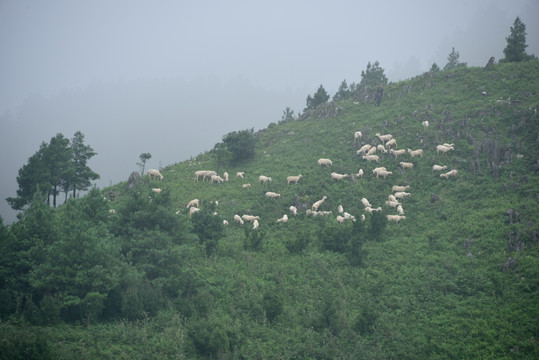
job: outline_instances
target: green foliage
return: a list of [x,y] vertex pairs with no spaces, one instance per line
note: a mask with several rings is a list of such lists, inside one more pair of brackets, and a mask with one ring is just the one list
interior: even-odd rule
[[518,62],[528,60],[533,57],[526,54],[526,47],[528,46],[526,43],[526,25],[517,17],[514,22],[512,27],[510,29],[510,35],[506,38],[507,44],[503,51],[505,58],[499,61],[504,62]]
[[292,121],[295,119],[294,110],[293,110],[289,107],[287,107],[283,112],[281,120],[281,122],[287,122]]
[[233,165],[254,159],[255,153],[256,138],[254,136],[254,129],[230,132],[223,137],[222,146],[218,149],[225,150],[230,154],[230,160]]
[[323,86],[321,84],[313,96],[309,95],[308,96],[306,100],[306,108],[303,110],[313,109],[322,104],[326,103],[329,99],[330,97]]
[[361,72],[361,80],[358,86],[363,89],[376,89],[381,84],[386,85],[388,81],[387,77],[384,73],[385,70],[381,67],[379,62],[375,61],[372,65],[369,61],[365,70]]
[[197,212],[192,215],[193,231],[198,237],[200,242],[205,248],[207,257],[215,253],[219,240],[224,236],[224,228],[222,218],[212,214],[216,211],[214,203],[208,203],[202,202],[202,210]]
[[139,156],[140,161],[138,162],[137,163],[137,164],[140,168],[141,175],[143,176],[145,172],[145,165],[147,161],[147,160],[151,159],[152,155],[149,153],[141,153]]
[[429,71],[429,72],[434,73],[439,72],[440,70],[439,66],[435,63],[433,63]]

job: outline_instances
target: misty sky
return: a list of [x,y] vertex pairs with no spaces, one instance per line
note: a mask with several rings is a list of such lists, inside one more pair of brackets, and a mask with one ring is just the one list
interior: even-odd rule
[[368,62],[379,61],[390,81],[402,80],[427,71],[434,61],[442,68],[453,46],[460,54],[460,60],[471,66],[484,66],[492,55],[500,60],[513,22],[518,15],[527,27],[527,53],[539,55],[539,0],[476,0],[292,1],[154,1],[0,0],[0,149],[3,170],[0,174],[0,214],[8,224],[15,218],[4,198],[16,195],[18,171],[38,149],[40,144],[60,132],[70,139],[78,129],[98,154],[90,162],[91,168],[102,176],[97,185],[101,187],[124,180],[136,169],[139,153],[152,153],[148,166],[157,168],[182,161],[210,149],[228,132],[252,128],[258,130],[281,119],[282,111],[289,106],[297,113],[304,109],[306,96],[314,93],[321,83],[332,96],[342,81],[359,82]]

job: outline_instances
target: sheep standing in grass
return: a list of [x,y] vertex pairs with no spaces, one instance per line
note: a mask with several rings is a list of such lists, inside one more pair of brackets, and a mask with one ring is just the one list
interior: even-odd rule
[[405,191],[409,189],[410,188],[409,184],[408,186],[402,186],[394,185],[392,188],[392,192]]
[[158,188],[152,188],[152,192],[157,193],[161,193],[162,191],[162,189]]
[[377,147],[373,147],[369,149],[365,155],[367,156],[376,154],[377,150]]
[[357,155],[364,154],[365,154],[373,147],[370,144],[366,144],[364,145],[357,151]]
[[276,223],[277,222],[278,223],[286,223],[288,221],[288,217],[285,213],[281,218],[277,219]]
[[279,198],[281,195],[277,193],[269,191],[265,193],[266,196],[271,199]]
[[433,165],[432,170],[435,171],[439,171],[446,170],[447,168],[447,166],[443,165],[445,166],[435,165],[437,164]]
[[321,166],[323,165],[326,166],[332,165],[332,161],[330,159],[320,158],[317,162],[318,165]]
[[402,220],[406,219],[406,217],[402,215],[386,215],[388,221],[394,221],[397,225],[401,219]]
[[244,224],[244,221],[243,220],[239,215],[235,214],[234,217],[235,222],[242,225]]
[[422,122],[422,123],[424,130],[427,130],[429,126],[429,122],[426,120]]
[[442,174],[440,174],[440,177],[443,177],[447,179],[452,176],[456,176],[458,175],[458,171],[454,169],[446,173]]
[[254,230],[258,229],[259,225],[259,223],[257,219],[254,219],[253,222],[253,228]]
[[390,207],[396,208],[398,205],[402,205],[397,201],[391,201],[389,200],[384,203]]
[[297,216],[297,208],[294,206],[290,206],[289,209],[293,214],[295,216]]
[[341,224],[343,224],[345,220],[343,216],[339,215],[336,217],[336,221],[340,223]]
[[237,172],[236,174],[236,178],[242,178],[243,180],[244,176],[244,172]]
[[199,199],[194,199],[192,200],[188,203],[186,207],[188,208],[193,207],[197,207],[198,209],[199,205]]
[[376,173],[377,180],[381,175],[385,180],[388,175],[392,175],[393,173],[390,171],[385,170],[381,170]]
[[149,180],[152,180],[152,176],[155,179],[157,177],[161,180],[159,181],[163,180],[163,176],[158,170],[154,169],[150,169],[149,168],[148,173]]
[[333,172],[330,175],[334,180],[338,181],[345,178],[349,177],[351,175],[345,174],[340,174]]
[[397,158],[401,155],[405,153],[407,151],[403,149],[396,150],[392,149],[388,152]]
[[271,182],[273,178],[262,175],[260,175],[258,181],[264,185],[268,184],[267,183],[267,182]]
[[288,176],[287,179],[287,185],[289,186],[291,182],[295,184],[301,179],[302,175],[301,174],[297,176]]
[[327,198],[328,197],[324,195],[322,199],[315,202],[312,206],[312,211],[317,211],[318,209],[323,203]]
[[387,153],[387,151],[385,147],[384,146],[384,145],[379,144],[377,147],[378,152],[385,154]]
[[362,197],[361,201],[364,207],[372,207],[369,201],[367,200],[369,199],[363,198]]
[[397,146],[397,144],[396,139],[392,138],[394,139],[390,139],[385,145],[386,148],[389,149],[394,147],[395,149]]
[[244,221],[253,222],[255,220],[259,220],[259,216],[254,216],[245,214],[241,216]]
[[379,156],[377,155],[364,155],[362,158],[370,162],[374,161],[378,163],[379,161]]
[[363,169],[359,169],[358,173],[355,175],[356,177],[361,178],[363,178],[361,177],[365,174],[364,173]]
[[189,210],[189,217],[191,218],[194,213],[200,211],[200,209],[195,207],[191,207]]
[[411,195],[411,193],[406,192],[402,191],[404,192],[395,192],[394,196],[396,199],[400,199],[408,197],[412,196]]
[[423,150],[421,149],[413,150],[409,149],[407,150],[409,154],[413,157],[418,156],[422,157],[423,155]]
[[442,152],[442,154],[446,154],[448,151],[453,150],[454,150],[454,147],[443,145],[437,145],[436,150],[437,148],[437,154],[439,155],[440,152]]
[[225,171],[223,174],[224,181],[229,181],[229,176],[228,172]]
[[216,182],[220,184],[224,182],[224,179],[218,175],[211,175],[210,182],[211,183],[212,183]]
[[354,142],[356,146],[358,145],[361,138],[362,138],[362,134],[361,131],[356,131],[354,134]]
[[251,187],[251,184],[249,183],[245,184],[244,185],[243,183],[242,188],[246,189]]
[[412,169],[414,165],[413,163],[407,162],[400,162],[399,164],[403,170],[410,169]]
[[397,208],[397,213],[400,215],[404,215],[404,211],[402,205],[398,205]]
[[381,135],[378,133],[375,134],[385,146],[385,142],[391,140],[393,136],[391,134]]
[[343,206],[342,205],[338,205],[338,208],[337,209],[339,213],[343,213],[344,211]]

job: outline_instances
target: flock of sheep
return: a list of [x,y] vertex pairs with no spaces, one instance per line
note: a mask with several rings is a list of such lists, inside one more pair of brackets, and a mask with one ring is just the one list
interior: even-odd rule
[[[397,140],[390,134],[382,135],[376,132],[376,136],[382,144],[373,145],[369,144],[362,145],[356,153],[368,162],[380,163],[380,157],[377,153],[388,154],[396,159],[406,153],[412,158],[424,156],[424,150],[420,149],[398,149]],[[412,193],[406,192],[411,186],[394,185],[384,205],[396,210],[396,214],[386,215],[388,221],[398,223],[402,220],[406,219],[401,201],[405,198],[410,197]],[[204,182],[207,178],[210,183],[222,183],[229,180],[229,174],[225,171],[222,177],[212,170],[200,170],[195,172],[194,182],[198,182],[201,177]],[[324,216],[331,215],[333,211],[319,211],[320,207],[328,197],[324,196],[319,200],[313,203],[310,209],[305,210],[307,216]],[[242,215],[234,214],[234,221],[241,226],[246,222],[252,223],[253,230],[258,228],[260,217],[246,214]],[[347,220],[356,221],[354,216],[344,211],[343,207],[339,204],[337,211],[336,221],[342,224]],[[360,168],[357,174],[340,174],[333,171],[330,175],[336,182],[349,177],[356,178],[363,178],[364,170]],[[376,177],[385,179],[389,176],[393,175],[393,171],[389,171],[386,167],[376,167],[372,172]],[[454,149],[454,144],[446,143],[436,146],[437,154],[442,155]],[[366,213],[383,210],[381,206],[374,208],[366,198],[361,199]],[[194,199],[187,204],[190,216],[195,212],[199,211],[199,199]],[[296,184],[302,179],[302,174],[287,177],[287,185]],[[415,163],[400,161],[399,166],[402,171],[413,169]],[[333,166],[332,160],[325,158],[320,158],[317,162],[317,166]],[[363,134],[357,130],[354,134],[354,145],[359,147]],[[265,185],[269,182],[272,182],[272,178],[261,174],[258,178],[258,183]],[[454,169],[448,172],[440,174],[440,178],[447,178],[458,175],[458,171]],[[266,191],[265,196],[271,199],[281,198],[281,194],[271,191]],[[147,174],[161,179],[162,175],[156,170],[151,169]],[[431,169],[436,172],[446,170],[448,166],[435,165]],[[274,220],[278,223],[287,223],[289,214],[284,214],[281,218]],[[294,206],[289,206],[290,215],[296,216],[299,210]],[[244,179],[244,172],[237,172],[236,178]],[[251,188],[251,183],[244,183],[241,188]],[[430,126],[425,120],[422,124],[425,130]],[[360,220],[365,221],[365,215],[361,215]],[[228,225],[228,221],[224,219],[223,224]]]

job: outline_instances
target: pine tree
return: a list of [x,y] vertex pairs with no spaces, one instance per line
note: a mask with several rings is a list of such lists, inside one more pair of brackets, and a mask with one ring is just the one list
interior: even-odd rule
[[77,131],[74,136],[71,142],[71,148],[73,156],[73,160],[74,170],[73,174],[74,176],[70,188],[73,192],[73,196],[75,199],[77,190],[84,191],[88,189],[91,184],[89,181],[99,179],[99,175],[90,169],[87,165],[87,161],[97,153],[89,146],[84,144],[84,136],[81,131]]
[[449,70],[454,69],[458,67],[466,67],[466,63],[459,62],[459,59],[460,55],[458,51],[457,52],[453,46],[451,52],[448,56],[447,61],[448,61],[446,65],[444,66],[444,70]]
[[522,23],[519,17],[517,17],[514,22],[512,27],[510,29],[510,35],[506,38],[507,44],[506,48],[503,50],[505,58],[500,61],[505,62],[518,62],[528,60],[530,57],[526,53],[526,25]]
[[312,98],[310,95],[307,97],[306,104],[307,105],[306,109],[313,109],[322,104],[327,102],[328,101],[330,97],[329,95],[323,86],[324,85],[320,85],[317,91]]

